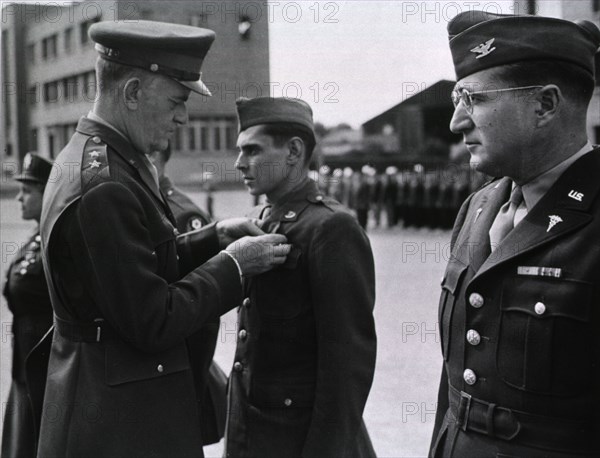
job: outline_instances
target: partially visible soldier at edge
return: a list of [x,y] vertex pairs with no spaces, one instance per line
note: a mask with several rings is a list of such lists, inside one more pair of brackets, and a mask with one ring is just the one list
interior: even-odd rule
[[311,108],[301,99],[263,98],[237,100],[240,131],[237,144],[240,151],[236,163],[251,194],[267,196],[268,203],[255,209],[252,215],[260,218],[262,227],[266,232],[284,234],[293,247],[286,263],[272,271],[245,281],[245,297],[238,311],[238,338],[234,363],[229,382],[229,400],[225,456],[233,458],[336,458],[340,457],[371,458],[376,456],[362,418],[374,375],[376,352],[376,338],[373,311],[375,296],[374,264],[369,240],[350,211],[333,199],[325,196],[308,176],[308,167],[315,143]]
[[556,458],[600,456],[600,240],[600,148],[593,148],[586,133],[586,115],[594,87],[594,58],[600,44],[600,31],[595,24],[535,16],[510,16],[472,11],[459,14],[448,25],[450,45],[458,81],[452,95],[455,109],[449,128],[455,133],[461,133],[471,155],[471,163],[479,171],[497,178],[471,195],[460,209],[451,238],[452,254],[443,279],[439,315],[444,363],[430,457],[534,457]]
[[12,260],[7,270],[7,276],[3,291],[9,309],[13,315],[12,330],[12,381],[7,402],[3,406],[3,420],[2,443],[0,455],[3,458],[35,458],[41,411],[33,409],[30,399],[41,399],[43,392],[47,366],[47,353],[37,364],[30,360],[27,366],[30,370],[26,372],[26,362],[35,346],[50,329],[53,322],[52,308],[41,259],[41,238],[39,234],[39,223],[41,215],[43,192],[52,170],[52,162],[36,154],[27,153],[24,158],[21,173],[14,178],[20,182],[20,189],[17,199],[21,205],[22,220],[34,220],[37,224],[34,232]]
[[[175,219],[159,191],[156,171],[145,155],[166,148],[175,128],[188,122],[186,103],[191,91],[210,95],[200,78],[200,66],[215,37],[214,32],[202,28],[148,21],[126,22],[96,22],[88,32],[99,54],[96,65],[99,94],[92,111],[80,120],[75,135],[55,160],[63,175],[45,189],[41,223],[43,257],[55,318],[38,452],[39,458],[175,457],[201,457],[203,441],[199,418],[202,381],[194,379],[193,366],[211,350],[195,344],[193,337],[207,323],[239,304],[242,295],[241,276],[256,275],[284,262],[289,249],[283,235],[265,235],[247,219],[225,220],[179,238]],[[244,249],[255,255],[243,257]]]

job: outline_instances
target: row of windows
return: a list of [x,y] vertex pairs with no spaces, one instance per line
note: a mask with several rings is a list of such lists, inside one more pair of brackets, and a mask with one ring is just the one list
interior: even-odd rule
[[237,137],[237,123],[232,119],[226,118],[224,119],[215,119],[207,121],[192,121],[186,126],[177,128],[173,140],[173,151],[231,151],[235,149]]
[[[69,54],[75,50],[75,30],[74,26],[70,26],[63,30],[61,34],[55,33],[44,38],[38,43],[31,43],[27,45],[26,52],[27,58],[30,63],[35,63],[38,58],[44,61],[55,59],[62,52]],[[100,21],[101,17],[99,16],[81,23],[77,26],[79,33],[79,42],[82,47],[89,43],[88,30],[93,23]],[[62,43],[59,47],[59,36],[62,36]]]
[[[27,92],[28,99],[31,106],[39,103],[41,94],[45,103],[72,103],[80,101],[93,102],[96,96],[96,78],[94,70],[84,73],[45,83],[42,86],[38,84],[31,86]],[[43,91],[40,95],[40,90],[43,86]]]

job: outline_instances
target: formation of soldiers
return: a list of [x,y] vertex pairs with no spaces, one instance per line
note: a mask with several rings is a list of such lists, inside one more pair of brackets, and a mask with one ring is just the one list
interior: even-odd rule
[[427,170],[421,164],[401,169],[391,165],[382,174],[367,164],[356,172],[350,168],[332,170],[326,165],[322,166],[318,173],[314,174],[322,191],[355,211],[362,226],[366,228],[370,223],[376,227],[385,227],[390,228],[400,225],[407,227],[451,228],[462,203],[472,191],[480,187],[486,180],[485,176],[470,169],[468,164],[431,168]]

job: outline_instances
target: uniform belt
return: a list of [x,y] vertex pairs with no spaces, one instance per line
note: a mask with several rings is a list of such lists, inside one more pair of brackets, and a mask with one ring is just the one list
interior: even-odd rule
[[600,432],[600,424],[596,423],[591,419],[587,421],[575,421],[532,414],[503,407],[473,397],[467,393],[449,386],[449,398],[450,408],[456,418],[457,424],[463,431],[472,431],[492,437],[522,445],[557,451],[574,452],[600,452],[600,446],[597,439]]
[[92,322],[74,322],[65,320],[55,316],[55,329],[62,337],[75,342],[100,342],[115,338],[117,333],[106,323],[104,319],[97,319]]

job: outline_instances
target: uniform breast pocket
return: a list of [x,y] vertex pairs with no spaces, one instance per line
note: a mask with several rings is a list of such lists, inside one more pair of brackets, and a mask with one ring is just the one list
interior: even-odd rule
[[441,338],[443,356],[447,362],[449,355],[450,336],[452,327],[452,318],[457,295],[460,289],[460,283],[467,268],[466,265],[455,262],[451,262],[448,266],[442,281],[442,290],[439,307],[439,316],[438,316]]
[[593,284],[584,281],[512,277],[505,280],[502,286],[501,313],[496,355],[497,369],[500,375],[507,384],[523,390],[542,394],[567,395],[573,391],[587,388],[592,382],[594,333],[590,324],[591,302]]

